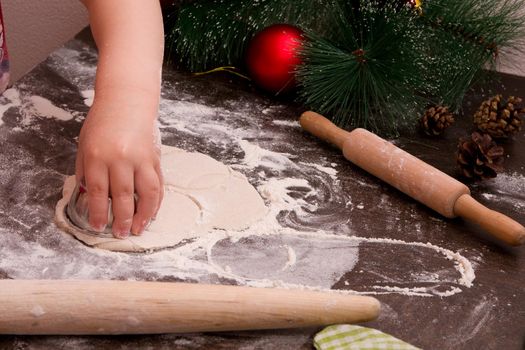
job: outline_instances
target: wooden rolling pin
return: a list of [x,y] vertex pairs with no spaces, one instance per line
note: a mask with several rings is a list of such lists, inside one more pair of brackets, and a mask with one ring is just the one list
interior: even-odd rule
[[458,181],[374,134],[364,129],[355,129],[350,132],[341,129],[322,116],[314,112],[309,111],[302,114],[300,121],[301,126],[310,133],[333,144],[342,150],[345,157],[353,163],[448,218],[461,217],[477,224],[493,236],[511,245],[522,245],[525,241],[525,228],[517,222],[498,212],[488,209],[471,197],[469,188]]
[[377,318],[380,308],[379,302],[372,297],[348,295],[335,293],[298,290],[272,289],[231,286],[160,282],[52,280],[0,280],[0,334],[149,334],[288,328],[316,326],[340,323],[352,323],[368,321]]

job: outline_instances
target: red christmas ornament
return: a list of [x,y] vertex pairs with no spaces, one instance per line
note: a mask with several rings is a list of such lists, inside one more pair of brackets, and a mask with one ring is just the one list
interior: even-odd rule
[[302,31],[298,28],[294,26],[286,24],[276,24],[268,27],[259,32],[254,36],[249,45],[246,54],[246,65],[250,76],[257,85],[262,88],[276,94],[289,91],[295,86],[294,71],[297,65],[301,63],[298,52],[302,44]]

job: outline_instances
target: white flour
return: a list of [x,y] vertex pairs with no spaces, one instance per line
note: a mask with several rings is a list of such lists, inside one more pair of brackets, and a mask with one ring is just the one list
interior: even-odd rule
[[245,140],[241,139],[236,141],[244,152],[244,156],[243,163],[250,168],[255,168],[260,166],[264,166],[279,170],[284,170],[290,168],[295,168],[297,165],[290,160],[291,155],[289,154],[273,152],[262,148]]
[[18,90],[14,88],[10,88],[10,89],[5,90],[0,99],[2,99],[2,103],[0,106],[0,127],[3,123],[3,118],[4,114],[9,108],[14,107],[20,106],[21,102],[20,100],[20,96]]
[[14,107],[19,108],[19,113],[22,117],[20,124],[24,127],[32,126],[31,125],[37,117],[52,118],[63,121],[67,121],[72,119],[75,117],[72,113],[54,105],[52,102],[45,98],[40,96],[34,95],[21,96],[20,92],[15,88],[10,88],[4,92],[3,97],[4,100],[0,106],[0,126],[3,122],[2,120],[5,112],[10,108]]
[[334,165],[329,166],[325,166],[318,164],[312,163],[300,162],[301,164],[315,168],[329,175],[335,180],[337,180],[337,175],[338,171],[334,168]]
[[489,201],[505,203],[509,205],[518,212],[522,212],[525,208],[525,176],[515,173],[511,174],[507,173],[501,173],[495,178],[484,183],[484,192],[480,195]]
[[89,107],[91,107],[93,103],[94,97],[94,90],[92,89],[87,89],[89,90],[85,90],[81,91],[81,94],[84,99],[84,104]]
[[[431,243],[412,241],[411,228],[406,228],[408,241],[394,239],[357,237],[360,228],[353,227],[350,217],[341,219],[341,215],[325,212],[328,203],[344,210],[364,209],[363,200],[345,192],[334,163],[324,159],[302,163],[293,148],[287,147],[290,133],[300,132],[296,121],[272,119],[270,129],[258,123],[258,117],[279,114],[282,105],[263,105],[261,101],[241,100],[226,100],[220,105],[207,105],[187,91],[180,91],[176,83],[170,87],[178,99],[161,98],[159,121],[165,137],[183,133],[187,138],[176,138],[179,147],[194,151],[197,145],[203,149],[214,149],[218,159],[245,173],[266,201],[270,210],[266,217],[244,232],[218,230],[175,247],[146,254],[129,254],[104,251],[86,247],[68,235],[59,233],[51,222],[38,222],[38,217],[12,217],[9,212],[2,213],[13,226],[0,229],[0,246],[5,248],[1,250],[0,266],[11,278],[124,279],[169,279],[199,281],[205,283],[233,283],[250,286],[331,290],[338,283],[346,289],[334,291],[343,293],[376,294],[396,293],[406,295],[447,297],[472,286],[475,276],[472,264],[463,255]],[[370,271],[356,269],[375,255],[368,254],[363,258],[360,251],[389,247],[400,256],[429,256],[442,262],[438,271],[423,261],[402,267],[406,270],[402,281],[386,266],[384,271],[360,286],[353,284],[350,273],[366,274]],[[85,104],[92,104],[94,66],[81,61],[79,52],[65,48],[57,51],[50,58],[51,65],[58,74],[78,87]],[[24,119],[20,125],[30,125],[35,117],[54,118],[58,124],[77,116],[76,112],[69,112],[38,96],[18,97],[16,89],[10,90],[0,112],[15,105]],[[53,217],[50,209],[26,200],[24,213],[40,212],[45,217]],[[385,194],[380,203],[397,219],[395,208]],[[351,181],[377,191],[378,185],[358,177]],[[30,242],[21,238],[12,230],[21,230],[35,237]],[[93,49],[83,48],[82,55],[94,55]],[[299,152],[317,151],[317,145],[312,145],[310,150],[304,149]],[[418,236],[424,228],[412,228]],[[282,149],[271,147],[275,144],[282,145]]]
[[[4,251],[9,255],[0,260],[0,267],[14,278],[103,278],[118,273],[124,276],[133,275],[133,269],[140,264],[140,270],[155,274],[160,278],[164,276],[182,279],[196,279],[210,283],[209,276],[215,276],[234,281],[238,284],[259,287],[296,288],[318,290],[328,290],[348,272],[353,270],[359,260],[359,246],[364,243],[396,246],[399,254],[403,254],[406,246],[436,252],[452,262],[450,269],[456,269],[457,277],[452,281],[440,281],[435,274],[433,286],[421,286],[406,287],[369,285],[369,291],[359,291],[358,294],[378,294],[393,293],[422,296],[448,296],[460,292],[462,287],[470,287],[474,278],[474,272],[469,261],[459,254],[429,243],[403,241],[387,239],[338,236],[325,231],[303,232],[283,227],[276,218],[281,211],[293,211],[302,213],[306,210],[316,210],[316,205],[309,204],[302,198],[293,198],[288,188],[305,188],[305,198],[316,192],[306,179],[285,178],[281,179],[271,178],[258,187],[270,208],[269,215],[245,232],[216,231],[181,246],[144,255],[134,255],[108,252],[84,247],[65,235],[59,237],[68,244],[76,244],[75,255],[82,257],[81,261],[75,259],[67,263],[70,258],[38,244],[13,240],[13,235],[0,233],[0,245],[7,247]],[[103,257],[103,263],[87,264],[95,256]],[[444,291],[439,287],[441,282],[455,285]],[[48,230],[55,235],[57,230],[49,224]],[[342,293],[357,293],[350,289]]]
[[69,112],[52,104],[52,102],[40,96],[33,95],[29,97],[29,101],[30,100],[36,113],[40,116],[51,118],[55,118],[59,120],[65,121],[73,119],[73,115]]
[[287,127],[296,128],[300,128],[300,125],[298,121],[284,120],[274,120],[271,122],[275,125]]

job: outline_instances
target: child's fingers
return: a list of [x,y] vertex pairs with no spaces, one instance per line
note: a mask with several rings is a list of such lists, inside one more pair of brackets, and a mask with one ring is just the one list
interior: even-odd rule
[[87,167],[85,167],[84,174],[87,188],[89,221],[90,226],[96,231],[101,232],[105,229],[108,221],[108,174],[107,167],[102,163],[96,162],[91,164]]
[[160,184],[160,194],[158,199],[158,203],[156,204],[155,211],[153,217],[155,219],[160,208],[164,195],[164,179],[161,167],[160,162],[155,166],[155,170]]
[[78,150],[77,155],[75,162],[75,174],[76,182],[79,183],[81,182],[84,176],[83,161],[83,155],[81,151],[79,151]]
[[113,220],[112,229],[113,235],[118,238],[126,238],[130,233],[134,211],[134,192],[133,169],[129,166],[123,166],[121,165],[110,168],[110,189],[112,201]]
[[160,181],[157,174],[153,168],[144,168],[135,174],[135,187],[138,197],[137,210],[133,219],[133,223],[131,231],[133,235],[137,235],[141,234],[156,212],[161,191]]

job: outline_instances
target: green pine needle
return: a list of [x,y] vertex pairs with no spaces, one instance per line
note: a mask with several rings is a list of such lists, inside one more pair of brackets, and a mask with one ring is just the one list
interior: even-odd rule
[[429,78],[436,82],[433,92],[437,98],[445,104],[455,108],[460,106],[464,95],[469,88],[480,76],[483,69],[495,67],[500,56],[510,49],[517,49],[525,37],[525,20],[522,14],[525,9],[523,0],[506,0],[502,1],[484,0],[469,0],[463,1],[441,0],[425,1],[423,7],[422,25],[426,26],[429,34],[427,39],[430,50],[429,55]]
[[280,23],[287,23],[306,28],[314,28],[319,31],[330,27],[326,21],[328,12],[336,1],[332,0],[299,0],[293,1],[271,0],[246,1],[242,0],[215,0],[188,5],[182,8],[175,26],[169,31],[168,38],[172,52],[170,56],[174,54],[193,71],[199,71],[212,69],[218,66],[231,65],[239,67],[243,65],[244,53],[250,40],[256,32],[270,25]]
[[361,1],[359,16],[355,16],[352,11],[342,12],[336,25],[346,29],[345,35],[336,40],[325,40],[313,33],[308,33],[302,52],[303,62],[296,73],[301,89],[301,94],[306,105],[321,113],[331,117],[333,121],[342,126],[358,126],[393,133],[400,127],[412,123],[418,110],[426,104],[424,96],[428,90],[424,79],[425,65],[421,64],[425,57],[423,48],[418,48],[425,35],[423,28],[418,23],[417,13],[409,9],[379,4],[377,2]]
[[213,0],[188,5],[182,8],[175,25],[169,33],[169,41],[176,56],[193,71],[202,71],[224,66],[243,68],[244,53],[250,40],[257,31],[275,23],[286,23],[298,26],[306,32],[301,55],[303,63],[297,68],[296,75],[300,87],[299,95],[305,105],[327,116],[341,126],[358,126],[390,134],[407,125],[415,125],[415,121],[429,104],[444,104],[454,109],[459,108],[466,92],[483,73],[483,69],[495,66],[498,58],[508,50],[516,48],[525,37],[524,0],[424,0],[421,9],[412,9],[402,0],[253,0]]

